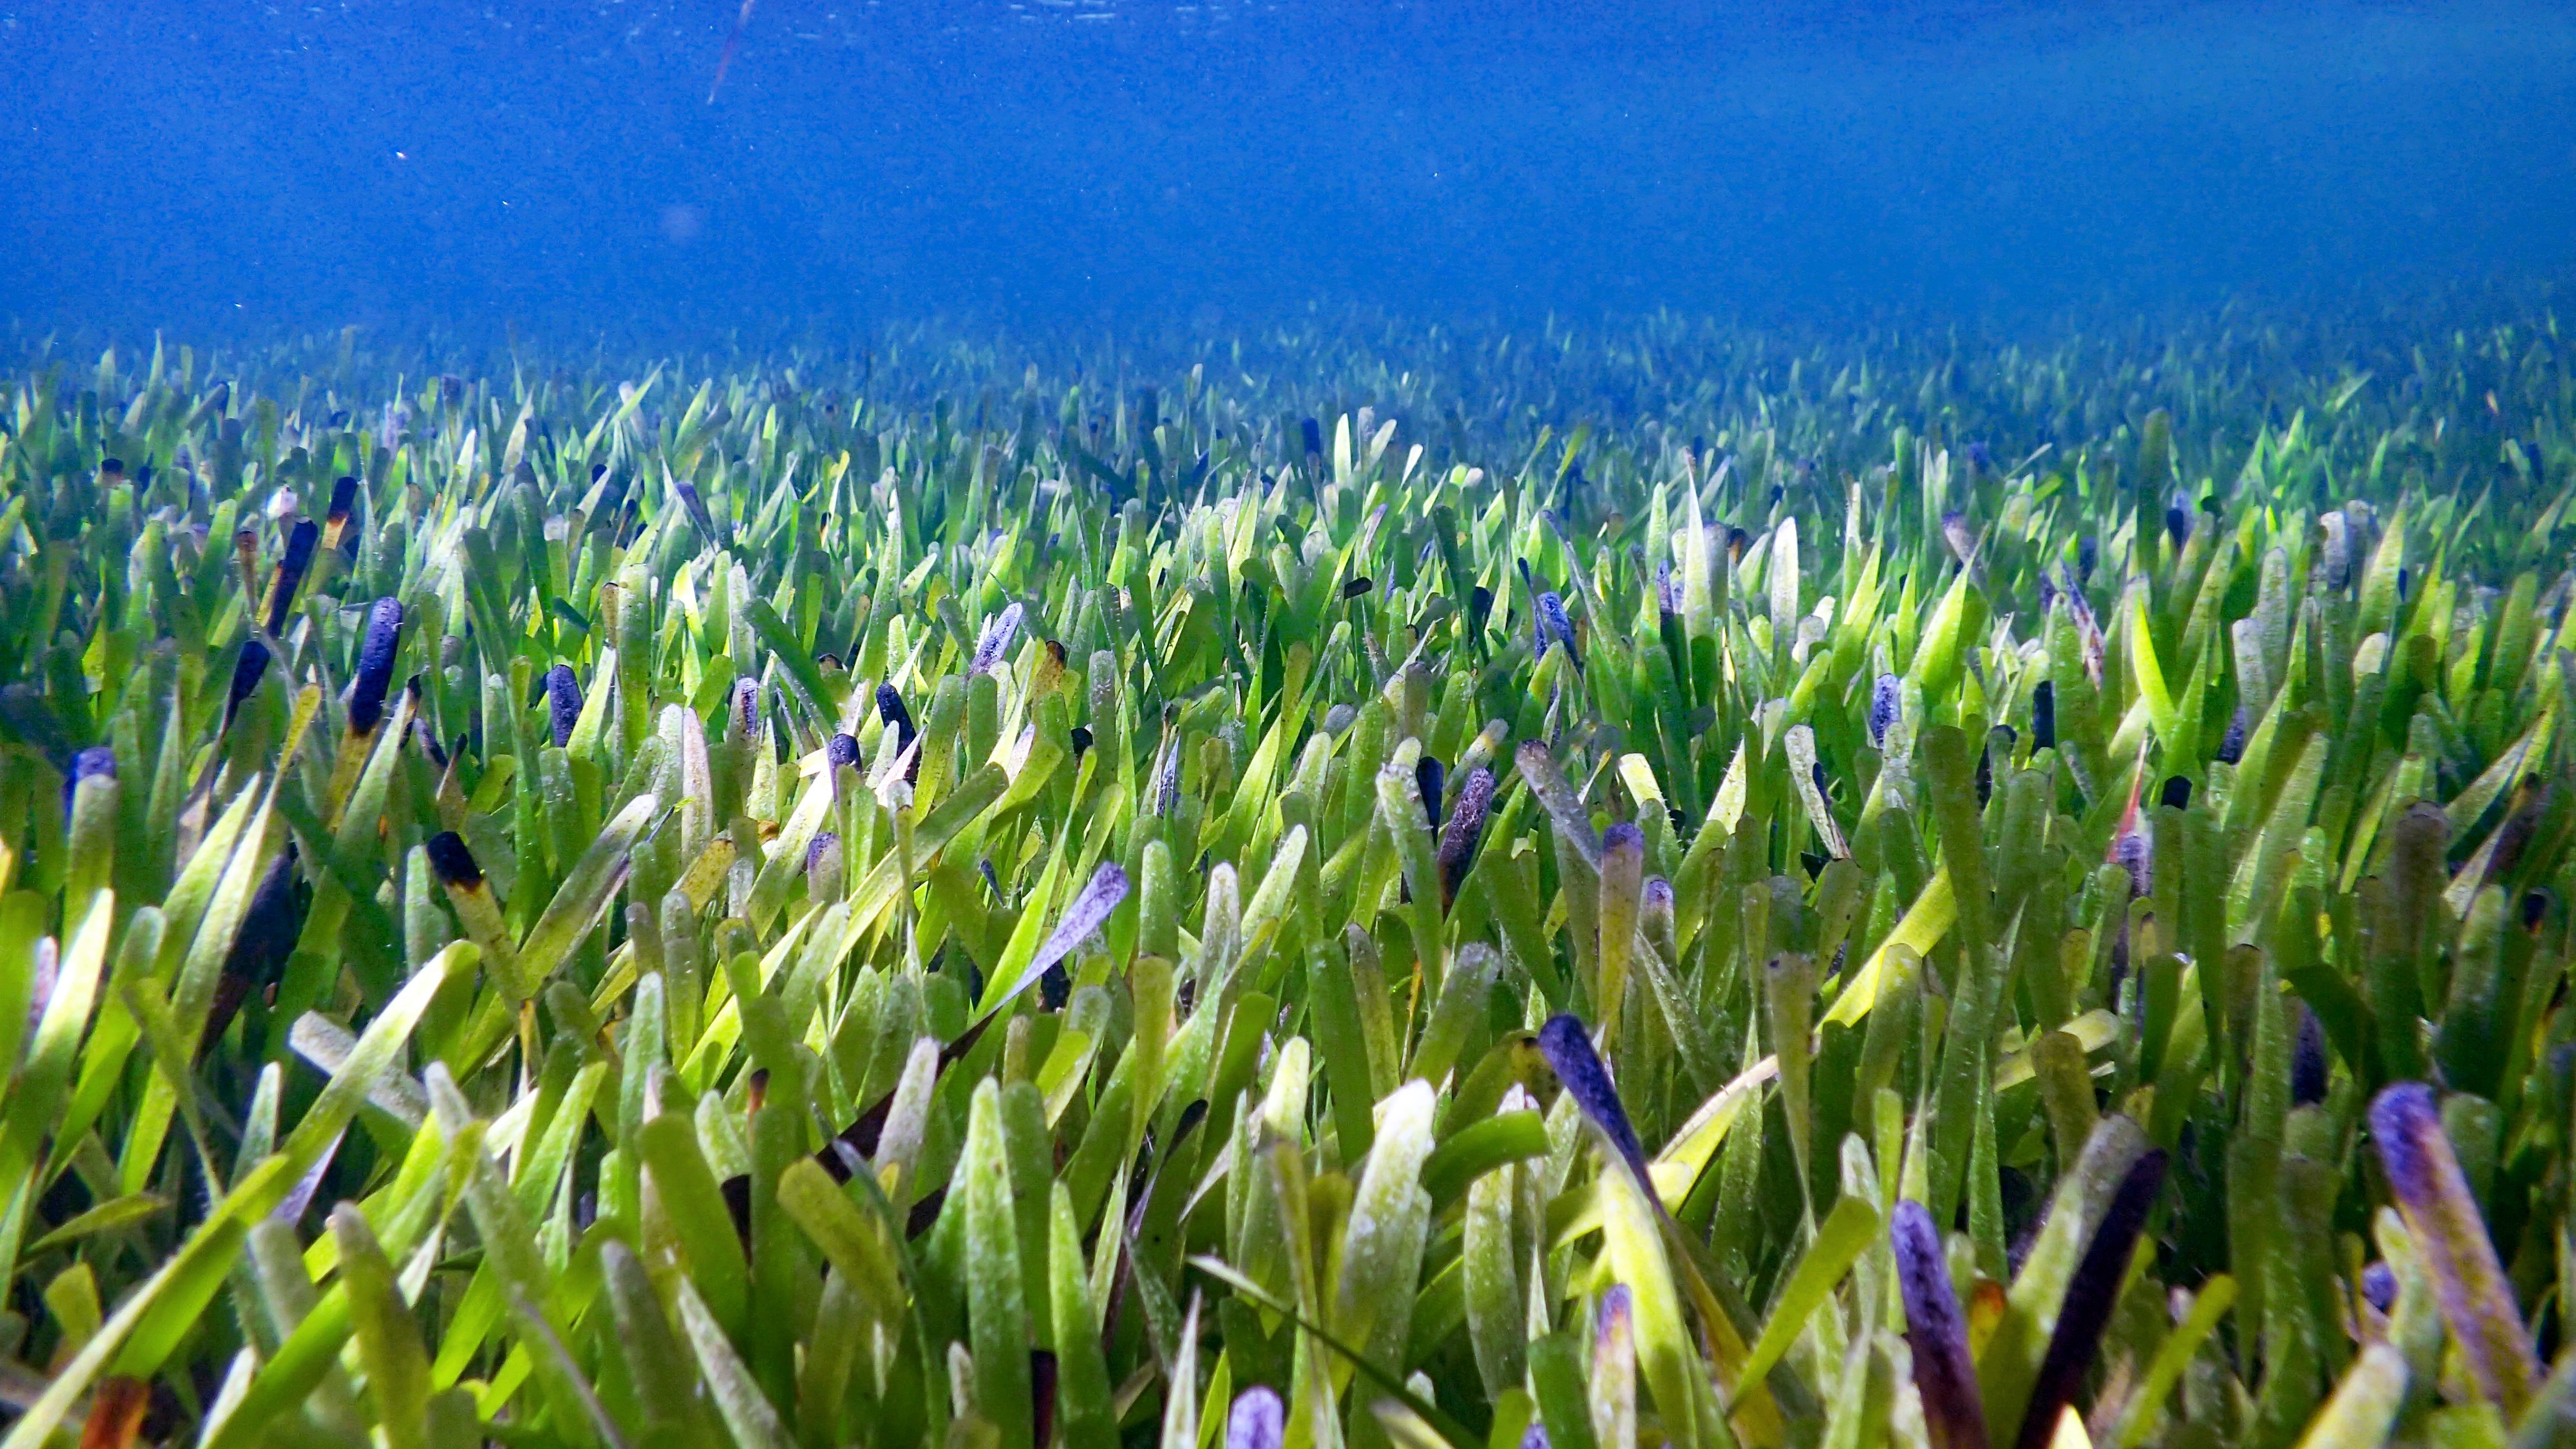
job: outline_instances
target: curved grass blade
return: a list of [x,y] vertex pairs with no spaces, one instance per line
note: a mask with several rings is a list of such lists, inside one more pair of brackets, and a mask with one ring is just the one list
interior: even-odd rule
[[2369,1109],[2370,1132],[2400,1209],[2470,1376],[2482,1396],[2499,1407],[2509,1423],[2519,1418],[2531,1402],[2540,1373],[2531,1340],[2460,1162],[2445,1134],[2431,1087],[2403,1081],[2382,1090]]
[[2167,1158],[2160,1149],[2145,1153],[2125,1174],[2062,1300],[2054,1330],[2020,1421],[2018,1449],[2044,1449],[2053,1439],[2061,1410],[2070,1405],[2095,1357],[2149,1213],[2163,1184]]
[[1113,861],[1101,864],[1081,893],[1065,908],[1057,926],[1016,977],[1003,987],[998,979],[979,1008],[979,1015],[991,1015],[1025,991],[1029,986],[1100,931],[1131,889],[1127,872]]
[[2376,1449],[2388,1441],[2407,1396],[2409,1375],[2404,1355],[2387,1343],[2368,1345],[2300,1441],[2300,1449]]
[[1759,1383],[1788,1351],[1815,1312],[1822,1307],[1853,1264],[1876,1237],[1881,1219],[1874,1205],[1857,1195],[1848,1195],[1839,1200],[1818,1229],[1805,1254],[1777,1294],[1771,1315],[1740,1371],[1740,1382]]
[[1970,1352],[1967,1329],[1954,1292],[1940,1235],[1927,1208],[1912,1199],[1899,1200],[1891,1216],[1890,1233],[1915,1380],[1922,1403],[1927,1434],[1934,1449],[1988,1449],[1989,1439],[1982,1394]]
[[1602,845],[1576,792],[1568,785],[1545,745],[1534,740],[1524,742],[1514,753],[1518,771],[1549,817],[1560,837],[1570,843],[1581,859],[1598,870]]
[[740,1449],[793,1449],[784,1424],[691,1281],[684,1277],[678,1281],[676,1295],[685,1334],[698,1360],[701,1378],[725,1425]]
[[2161,1343],[2110,1438],[2123,1449],[2134,1449],[2147,1442],[2155,1428],[2165,1399],[2180,1381],[2195,1354],[2217,1328],[2238,1297],[2234,1278],[2220,1273],[2207,1280],[2193,1296],[2190,1312]]
[[1188,1259],[1189,1265],[1220,1282],[1252,1303],[1293,1323],[1350,1364],[1355,1372],[1383,1393],[1421,1418],[1452,1449],[1482,1449],[1481,1441],[1468,1428],[1413,1391],[1401,1378],[1370,1360],[1364,1354],[1302,1315],[1295,1307],[1275,1297],[1217,1257],[1196,1254]]

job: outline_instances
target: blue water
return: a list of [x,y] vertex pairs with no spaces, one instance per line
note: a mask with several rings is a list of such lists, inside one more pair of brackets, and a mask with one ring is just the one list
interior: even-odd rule
[[737,0],[213,4],[166,0],[0,0],[0,323],[22,329],[436,327],[452,334],[667,340],[822,334],[891,317],[947,315],[1027,328],[1218,324],[1345,306],[1431,318],[1618,315],[1659,307],[1757,317],[1999,319],[2070,309],[2193,310],[2248,296],[2337,308],[2463,288],[2545,286],[2576,273],[2576,6],[2518,1],[2044,6],[1985,0],[1868,4],[1274,0],[759,0],[711,102]]

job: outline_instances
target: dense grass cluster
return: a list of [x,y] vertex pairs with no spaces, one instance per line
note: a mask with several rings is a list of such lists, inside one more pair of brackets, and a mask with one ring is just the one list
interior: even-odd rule
[[2566,998],[2576,827],[2576,372],[2546,325],[2267,326],[2237,317],[2160,335],[1981,349],[1934,336],[1805,343],[1665,319],[1586,334],[1307,326],[1119,371],[922,330],[856,355],[467,367],[340,337],[262,352],[24,361],[0,411],[0,1261],[9,1449],[55,1442],[931,1449],[1675,1449],[2563,1442],[2575,1424],[2576,1226],[2576,1005]]

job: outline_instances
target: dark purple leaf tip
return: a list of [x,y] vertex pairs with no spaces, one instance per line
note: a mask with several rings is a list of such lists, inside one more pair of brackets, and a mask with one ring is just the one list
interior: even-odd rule
[[578,678],[568,664],[559,663],[547,671],[543,683],[552,741],[558,749],[567,746],[584,704]]
[[1901,709],[1901,681],[1893,673],[1882,673],[1874,682],[1868,717],[1868,728],[1873,747],[1884,748],[1887,733],[1899,720]]
[[478,888],[483,882],[482,872],[462,838],[453,831],[432,835],[424,846],[434,874],[447,886],[458,889]]
[[1284,1439],[1285,1409],[1280,1395],[1267,1385],[1253,1385],[1235,1397],[1226,1426],[1226,1449],[1280,1449]]
[[2114,838],[2112,854],[2114,861],[2127,871],[2133,900],[2152,895],[2152,857],[2151,844],[2143,831],[2130,830]]
[[1125,870],[1114,863],[1102,863],[1082,892],[1067,906],[1054,932],[1049,936],[1002,1001],[1013,999],[1100,930],[1129,892],[1130,882]]
[[880,684],[877,688],[875,698],[881,722],[898,730],[895,749],[900,750],[909,746],[915,735],[914,722],[900,693],[890,684]]
[[351,730],[360,733],[372,733],[382,720],[386,696],[392,680],[405,614],[397,598],[378,598],[371,607],[352,686],[348,713]]
[[2437,1192],[2434,1177],[2438,1169],[2431,1140],[2442,1132],[2433,1088],[2419,1082],[2401,1082],[2384,1089],[2371,1104],[2368,1115],[2372,1137],[2396,1195],[2410,1206],[2432,1199]]
[[287,849],[269,863],[252,895],[224,964],[225,973],[261,986],[276,981],[302,929],[304,904],[296,889],[296,848],[290,843]]
[[1917,1201],[1900,1199],[1891,1217],[1890,1233],[1915,1380],[1923,1405],[1928,1436],[1936,1449],[1987,1449],[1989,1434],[1963,1317],[1951,1283],[1941,1236],[1928,1210]]
[[1054,1351],[1033,1347],[1028,1354],[1032,1404],[1033,1444],[1043,1446],[1052,1442],[1059,1394],[1059,1363]]
[[991,670],[1000,663],[1018,634],[1024,613],[1023,604],[1014,601],[982,629],[968,672],[970,676]]
[[1595,1342],[1607,1345],[1618,1335],[1634,1333],[1634,1297],[1632,1288],[1626,1283],[1614,1283],[1601,1293],[1597,1303],[1595,1315]]
[[1550,591],[1540,593],[1537,599],[1540,645],[1539,653],[1543,656],[1550,641],[1563,645],[1574,663],[1579,666],[1582,662],[1573,626],[1560,594]]
[[2249,728],[2249,712],[2241,705],[2232,715],[2215,757],[2218,762],[2234,765],[2240,763],[2246,745]]
[[66,821],[70,819],[77,797],[78,787],[82,781],[95,778],[113,781],[117,778],[116,760],[111,748],[100,746],[81,750],[74,755],[64,783],[63,804]]
[[1446,900],[1453,902],[1471,866],[1496,788],[1496,778],[1490,770],[1480,766],[1470,771],[1460,786],[1458,798],[1442,833],[1436,857]]
[[2326,1038],[2320,1021],[2314,1011],[2302,1008],[2294,1046],[2291,1075],[2292,1103],[2300,1105],[2324,1102],[2329,1084],[2329,1066]]
[[1581,1021],[1569,1013],[1552,1017],[1539,1031],[1538,1042],[1543,1056],[1582,1111],[1606,1137],[1643,1187],[1650,1182],[1645,1157],[1613,1084]]
[[2393,1308],[2399,1286],[2393,1270],[2386,1262],[2373,1262],[2365,1268],[2361,1286],[2365,1297],[2380,1313],[2387,1313]]
[[268,668],[272,657],[267,647],[257,639],[246,640],[238,658],[228,692],[224,723],[229,726],[243,703],[256,691]]
[[291,530],[286,550],[273,585],[266,622],[268,632],[275,635],[283,630],[290,604],[311,562],[318,541],[319,527],[310,519],[302,519]]

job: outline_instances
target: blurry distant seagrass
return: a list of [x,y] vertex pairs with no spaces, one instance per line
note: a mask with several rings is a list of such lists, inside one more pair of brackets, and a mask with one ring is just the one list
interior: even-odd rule
[[2558,1444],[2576,1424],[2576,1007],[2566,998],[2576,861],[2576,372],[2551,323],[2229,317],[2201,328],[1980,349],[1949,338],[1792,338],[1679,320],[1524,334],[1320,323],[1133,354],[901,328],[854,354],[476,364],[353,333],[262,350],[25,357],[0,386],[0,1273],[0,1449],[67,1443],[967,1449],[1537,1449]]

